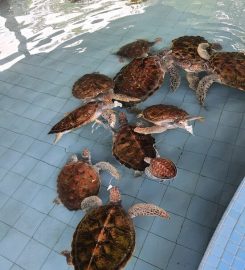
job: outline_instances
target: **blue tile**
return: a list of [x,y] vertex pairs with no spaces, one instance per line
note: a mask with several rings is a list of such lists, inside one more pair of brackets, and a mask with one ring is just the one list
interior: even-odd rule
[[3,180],[0,183],[0,190],[4,193],[10,196],[13,194],[23,181],[24,179],[23,177],[17,174],[10,172],[5,175]]
[[66,261],[65,257],[60,254],[57,253],[53,251],[52,250],[47,259],[41,268],[41,270],[52,270],[56,269],[63,270],[68,270],[69,268],[66,262]]
[[226,206],[228,205],[234,194],[236,190],[236,187],[232,185],[228,184],[225,184],[223,190],[220,200],[220,204]]
[[183,147],[185,143],[190,136],[191,135],[187,132],[183,132],[181,129],[181,131],[177,130],[170,130],[166,132],[164,141],[169,145],[175,146],[178,147]]
[[187,151],[184,151],[182,154],[178,163],[178,167],[182,168],[183,169],[188,170],[195,173],[199,173],[201,170],[205,157],[203,154],[195,153]]
[[207,109],[202,108],[200,112],[200,115],[204,117],[205,119],[203,123],[204,126],[208,121],[208,123],[213,122],[214,122],[218,123],[220,119],[221,111],[221,110],[216,108],[212,106],[208,106],[208,108]]
[[46,216],[46,217],[40,225],[33,237],[35,239],[43,244],[48,247],[53,248],[53,247],[59,239],[61,235],[65,229],[66,225],[63,223],[55,219],[48,216]]
[[1,256],[0,257],[0,268],[6,270],[10,270],[13,264],[12,262]]
[[18,134],[7,130],[3,130],[5,131],[1,134],[0,141],[0,145],[5,146],[3,147],[8,147],[12,146],[16,139],[17,139],[18,135]]
[[233,254],[230,253],[226,250],[224,250],[224,252],[222,256],[222,261],[227,264],[230,265],[232,265],[232,263],[234,259],[234,258]]
[[219,264],[218,268],[216,269],[221,270],[230,270],[231,269],[228,264],[224,263],[226,262],[221,261]]
[[215,157],[225,161],[227,161],[231,160],[233,150],[233,146],[230,144],[225,143],[217,141],[213,141],[212,145],[209,150],[208,153],[209,156]]
[[14,263],[10,270],[22,270],[24,269],[19,266],[15,264]]
[[27,109],[21,114],[25,117],[33,120],[39,115],[42,110],[42,108],[36,105],[34,105],[30,104],[27,108]]
[[211,230],[205,227],[188,220],[185,220],[180,233],[177,240],[177,243],[192,250],[202,253],[205,249],[210,239],[211,235]]
[[174,188],[168,187],[168,188],[165,194],[161,203],[161,207],[168,211],[172,212],[173,213],[184,217],[186,213],[189,206],[191,200],[191,196],[188,194],[184,192]]
[[160,268],[163,269],[167,267],[168,261],[173,251],[175,244],[160,237],[153,234],[149,233],[145,241],[145,243],[141,252],[139,258],[144,260],[151,264]]
[[151,228],[151,232],[164,238],[173,242],[176,242],[177,238],[183,224],[184,220],[185,219],[172,213],[170,214],[170,218],[169,220],[165,220],[160,218],[157,218],[155,219]]
[[73,228],[69,226],[67,226],[63,232],[61,236],[57,242],[53,249],[58,253],[59,253],[64,250],[70,250],[74,232],[75,232],[75,228]]
[[238,128],[230,127],[220,124],[218,127],[215,135],[215,139],[218,141],[220,141],[230,143],[235,143],[237,136],[238,132]]
[[36,115],[35,118],[36,121],[46,124],[49,124],[52,120],[57,114],[57,112],[55,112],[55,111],[44,108],[39,108],[41,109],[39,114]]
[[135,265],[134,270],[158,270],[159,268],[152,265],[142,260],[138,259]]
[[16,229],[26,234],[27,235],[32,237],[34,233],[35,232],[42,221],[44,219],[45,215],[34,209],[28,207],[26,210],[18,220],[14,226]]
[[196,189],[196,194],[205,199],[207,199],[214,202],[218,202],[222,193],[223,185],[223,183],[204,176],[200,176]]
[[29,204],[32,200],[37,194],[39,191],[41,187],[41,186],[33,182],[26,179],[19,187],[15,192],[13,195],[13,198],[26,204]]
[[21,157],[21,155],[20,153],[10,149],[7,150],[1,155],[0,160],[0,166],[5,169],[11,169]]
[[235,259],[232,265],[232,269],[237,270],[244,270],[244,260],[243,260],[239,258],[235,258]]
[[4,205],[0,210],[0,220],[7,224],[11,226],[13,226],[17,220],[22,214],[25,211],[26,207],[25,205],[20,202],[17,201],[10,198]]
[[158,150],[161,157],[164,157],[170,159],[176,164],[179,159],[179,158],[181,155],[181,149],[178,148],[178,147],[167,145],[164,140],[159,142],[156,145]]
[[235,146],[234,148],[233,157],[232,155],[232,160],[233,162],[244,163],[245,161],[244,150],[245,152],[245,147],[241,146]]
[[245,168],[243,164],[244,163],[234,162],[230,162],[229,167],[228,173],[226,181],[227,182],[233,185],[239,185],[244,177],[245,173]]
[[236,144],[237,145],[245,146],[245,138],[244,140],[245,136],[245,129],[240,129],[240,131],[239,131],[237,139]]
[[142,249],[145,242],[145,240],[147,236],[147,232],[144,230],[138,227],[135,227],[136,235],[136,240],[134,252],[134,256],[138,257],[140,253],[141,249]]
[[199,253],[189,249],[182,246],[176,245],[176,246],[169,262],[167,269],[170,270],[184,270],[182,269],[194,270],[198,269],[198,266],[200,261],[202,257],[203,256]]
[[14,121],[11,125],[11,129],[16,132],[19,133],[27,135],[30,135],[31,137],[31,134],[29,134],[30,129],[32,122],[32,120],[25,118],[21,116],[16,117],[15,116]]
[[31,239],[21,254],[18,258],[16,262],[18,265],[22,267],[26,270],[39,270],[43,264],[46,260],[50,252],[50,249],[49,249],[36,241],[32,239]]
[[0,254],[5,257],[11,261],[15,261],[18,257],[28,242],[29,242],[30,238],[22,233],[21,233],[14,229],[10,229],[0,243]]
[[207,121],[204,125],[204,123],[196,123],[195,126],[194,130],[194,134],[198,136],[203,137],[210,139],[212,139],[214,138],[217,127],[217,123],[213,122],[209,122],[208,124]]
[[19,152],[24,153],[29,147],[32,143],[33,143],[34,139],[28,136],[24,135],[19,135],[18,137],[12,145],[11,148]]
[[0,191],[0,208],[4,205],[9,198],[9,196],[5,194]]
[[68,157],[68,155],[65,150],[64,148],[57,146],[53,146],[46,154],[43,158],[42,160],[46,162],[51,165],[59,167],[64,164],[61,163],[65,160],[66,161]]
[[225,181],[228,169],[228,167],[229,163],[227,162],[222,161],[219,159],[212,157],[210,157],[208,156],[205,161],[201,172],[202,175],[205,176],[216,179],[223,182]]
[[27,149],[26,154],[33,157],[37,159],[41,159],[49,150],[51,147],[51,145],[43,142],[37,141],[36,141]]
[[2,222],[0,222],[0,241],[3,239],[8,232],[10,228],[11,227],[6,224]]
[[25,133],[24,134],[34,138],[38,138],[46,126],[45,124],[38,122],[31,121],[31,123],[28,127],[28,129],[25,129]]
[[195,189],[198,179],[198,174],[193,173],[182,169],[178,169],[177,174],[173,181],[170,182],[170,186],[174,187],[188,193],[193,193]]
[[241,123],[243,115],[242,113],[232,112],[227,111],[223,111],[221,116],[220,121],[221,124],[233,127],[239,127]]
[[226,247],[227,252],[231,253],[233,256],[234,257],[238,250],[239,246],[235,244],[234,244],[229,240]]
[[50,211],[49,215],[64,223],[68,224],[71,219],[72,219],[74,213],[72,212],[74,211],[70,211],[67,209],[62,205],[55,205],[53,209]]
[[190,136],[187,141],[184,147],[185,149],[186,150],[196,152],[194,153],[206,154],[208,151],[212,141],[210,139],[202,137],[196,136]]
[[55,191],[51,189],[46,187],[42,187],[38,193],[36,195],[34,199],[30,202],[30,206],[36,209],[42,213],[43,213],[47,214],[54,206],[53,200],[57,197],[57,195]]
[[51,175],[53,174],[56,168],[44,162],[40,161],[36,164],[36,165],[31,171],[28,176],[29,179],[37,183],[42,185],[46,183]]
[[37,164],[38,160],[29,156],[25,155],[23,155],[20,160],[16,163],[12,169],[15,172],[23,176],[27,176],[36,164]]
[[230,97],[224,107],[224,109],[228,111],[233,112],[243,113],[245,109],[244,108],[244,101],[242,100],[231,98]]
[[1,168],[0,169],[0,182],[1,182],[8,171],[8,170]]

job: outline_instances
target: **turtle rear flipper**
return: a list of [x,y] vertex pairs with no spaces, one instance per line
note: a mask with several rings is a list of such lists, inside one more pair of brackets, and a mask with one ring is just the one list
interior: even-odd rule
[[129,216],[132,218],[133,218],[137,216],[159,216],[163,218],[169,218],[169,214],[163,209],[153,204],[140,203],[133,205],[128,211]]

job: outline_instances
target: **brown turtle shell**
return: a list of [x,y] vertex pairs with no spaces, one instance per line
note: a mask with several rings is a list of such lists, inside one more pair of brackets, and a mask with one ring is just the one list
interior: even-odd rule
[[135,232],[132,220],[122,207],[120,204],[113,204],[109,203],[109,204],[96,208],[85,215],[78,225],[74,234],[72,244],[72,251],[71,253],[75,270],[81,270],[85,269],[96,270],[118,270],[123,268],[131,256],[135,246]]
[[145,54],[149,52],[151,46],[153,46],[155,42],[149,42],[148,40],[140,39],[122,46],[116,54],[123,57],[130,58],[142,57]]
[[78,108],[71,112],[55,125],[52,128],[48,134],[63,132],[76,128],[77,128],[90,122],[93,118],[100,104],[99,102],[90,102]]
[[142,114],[145,119],[152,122],[164,121],[168,122],[166,121],[176,122],[187,119],[187,118],[189,115],[186,111],[173,105],[169,105],[159,104],[158,105],[154,105],[150,106],[143,110]]
[[132,60],[129,64],[122,68],[119,72],[114,78],[115,83],[114,92],[118,94],[123,94],[127,96],[138,98],[143,102],[147,97],[151,95],[160,87],[163,82],[163,78],[165,74],[165,70],[162,66],[162,63],[159,56],[155,55],[141,58],[136,58]]
[[86,74],[76,81],[73,86],[72,92],[73,96],[79,99],[90,99],[94,98],[100,94],[105,93],[107,93],[109,90],[114,88],[114,83],[112,79],[105,75],[97,73],[94,73],[90,74]]
[[219,53],[214,53],[211,57],[209,61],[210,65],[214,72],[214,73],[218,74],[222,83],[239,89],[241,90],[245,90],[245,54],[241,52],[217,52]]
[[58,177],[57,183],[57,187],[59,198],[64,205],[70,210],[77,210],[81,208],[81,203],[83,199],[90,196],[98,194],[100,186],[100,178],[96,170],[89,164],[83,161],[78,161],[76,162],[71,162],[65,165],[61,171]]
[[204,38],[200,36],[183,36],[173,40],[172,43],[171,49],[172,51],[172,55],[180,66],[188,71],[192,71],[197,72],[201,71],[206,70],[206,63],[207,61],[200,57],[197,51],[198,45],[201,43],[208,43],[208,41]]
[[150,166],[152,175],[158,178],[163,179],[169,179],[175,177],[177,173],[177,169],[175,165],[171,160],[162,158],[159,157],[152,160]]
[[156,157],[156,151],[154,147],[155,140],[150,134],[148,135],[141,134],[134,132],[135,126],[125,125],[119,131],[114,137],[113,150],[113,154],[119,162],[129,168],[140,171],[144,171],[144,170],[148,165],[144,160],[145,157],[149,157],[153,158]]

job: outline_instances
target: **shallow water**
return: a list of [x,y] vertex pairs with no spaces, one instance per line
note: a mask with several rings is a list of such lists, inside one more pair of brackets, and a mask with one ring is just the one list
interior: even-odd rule
[[[195,0],[139,1],[135,4],[126,1],[81,1],[74,3],[67,1],[0,1],[0,82],[0,269],[18,269],[31,270],[68,269],[64,258],[59,253],[65,249],[69,249],[73,233],[83,214],[79,211],[74,213],[67,210],[61,205],[57,206],[52,203],[56,195],[56,179],[60,169],[72,153],[80,153],[85,146],[91,150],[93,162],[106,160],[117,166],[123,176],[119,185],[123,194],[123,205],[127,208],[135,202],[153,202],[168,210],[172,218],[167,222],[158,218],[142,217],[135,218],[137,240],[135,252],[125,269],[146,270],[196,270],[211,236],[224,210],[237,187],[245,174],[245,94],[238,90],[216,84],[209,91],[205,110],[199,106],[183,75],[180,88],[174,93],[169,91],[167,77],[161,89],[140,106],[144,107],[156,103],[165,103],[180,106],[193,115],[201,115],[205,117],[204,123],[194,123],[194,137],[182,130],[172,130],[155,136],[160,154],[173,160],[178,168],[178,175],[174,180],[160,184],[144,177],[134,178],[132,171],[119,165],[111,154],[111,134],[102,128],[98,128],[92,133],[89,125],[64,136],[56,145],[52,144],[54,137],[47,134],[51,127],[62,118],[65,112],[70,111],[81,103],[71,96],[72,84],[84,73],[98,71],[113,77],[125,63],[120,63],[112,53],[124,44],[139,38],[153,39],[161,36],[164,41],[155,48],[168,47],[172,39],[184,35],[202,35],[211,41],[220,42],[225,50],[239,51],[245,49],[245,1],[215,1],[211,0],[201,1]],[[100,195],[105,203],[108,197],[106,189],[111,179],[106,174],[102,174],[102,186]],[[129,114],[130,121],[135,119]]]

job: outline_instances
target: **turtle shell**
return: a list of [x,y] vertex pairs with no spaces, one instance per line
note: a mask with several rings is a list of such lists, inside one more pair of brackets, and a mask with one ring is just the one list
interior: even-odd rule
[[52,128],[49,133],[49,134],[63,132],[68,131],[86,124],[89,123],[95,119],[93,119],[95,116],[96,112],[100,105],[100,102],[90,102],[78,108],[71,112],[55,125]]
[[148,165],[144,160],[145,157],[149,157],[153,158],[156,157],[156,151],[154,147],[155,140],[150,134],[148,135],[141,134],[134,132],[135,126],[125,125],[119,131],[114,137],[113,150],[113,155],[118,159],[120,163],[124,164],[126,167],[134,169],[134,170],[143,171]]
[[183,36],[173,40],[171,48],[172,52],[172,56],[174,57],[177,62],[177,64],[187,71],[192,72],[197,72],[201,71],[206,70],[206,63],[207,61],[200,57],[197,51],[198,45],[201,43],[208,43],[208,41],[202,37],[200,36]]
[[89,196],[96,195],[98,194],[100,186],[100,180],[99,175],[95,169],[89,164],[83,161],[76,161],[78,162],[73,162],[66,164],[59,174],[57,182],[57,188],[60,199],[65,206],[70,210],[77,210],[81,208],[81,204],[82,200]]
[[114,79],[115,83],[114,92],[118,94],[123,94],[127,96],[138,98],[143,102],[147,97],[151,95],[160,87],[163,82],[163,78],[165,74],[165,70],[162,66],[162,63],[159,56],[155,55],[141,58],[137,58],[133,59],[130,63],[121,69]]
[[186,111],[173,105],[169,105],[159,104],[158,105],[154,105],[150,106],[143,110],[142,114],[145,119],[151,122],[176,122],[187,119],[187,118],[189,115]]
[[119,270],[127,263],[133,252],[135,245],[135,232],[132,220],[122,207],[120,204],[112,204],[108,204],[97,208],[85,215],[78,225],[74,234],[72,244],[72,251],[71,253],[75,270],[81,270],[85,269],[96,270]]
[[156,158],[152,160],[150,166],[152,175],[158,178],[163,179],[169,179],[175,177],[177,173],[177,169],[175,165],[171,160],[162,158]]
[[245,90],[245,57],[244,53],[240,52],[220,52],[218,53],[214,53],[211,57],[209,61],[211,67],[215,73],[219,75],[221,82],[230,86],[237,88],[241,90]]
[[90,74],[86,74],[76,81],[73,86],[72,92],[73,96],[79,99],[90,99],[94,98],[100,94],[105,93],[107,93],[109,90],[114,88],[114,83],[112,79],[105,75],[97,73],[94,73]]
[[150,42],[146,40],[142,39],[140,39],[128,44],[127,44],[120,48],[118,52],[116,54],[123,57],[130,58],[142,57],[144,54],[149,52],[150,48],[154,43],[155,42]]

